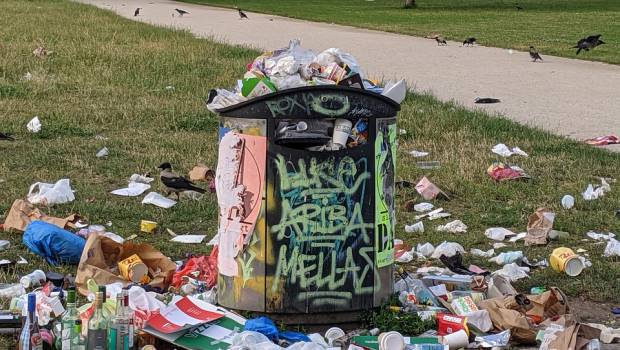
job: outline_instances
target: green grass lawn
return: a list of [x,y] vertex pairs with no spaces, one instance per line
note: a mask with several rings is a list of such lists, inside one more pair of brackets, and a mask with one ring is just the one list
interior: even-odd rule
[[[137,233],[137,241],[150,243],[175,260],[190,252],[202,255],[210,250],[206,246],[169,243],[167,234],[150,235],[137,232],[140,219],[153,220],[177,233],[204,232],[211,236],[217,231],[216,197],[210,194],[202,201],[183,201],[168,210],[139,204],[141,199],[112,196],[109,191],[124,186],[131,173],[152,171],[163,161],[171,161],[179,172],[185,173],[199,162],[215,167],[217,152],[217,117],[204,108],[203,99],[211,87],[230,86],[242,75],[246,63],[259,53],[248,49],[228,46],[197,38],[186,32],[158,28],[124,19],[109,12],[68,1],[0,1],[0,18],[5,24],[0,30],[0,131],[14,133],[15,142],[0,141],[0,215],[6,214],[15,198],[24,198],[30,185],[38,181],[52,182],[64,177],[70,178],[77,197],[73,203],[43,209],[49,214],[62,217],[75,212],[91,223],[112,222],[111,230],[125,237]],[[556,229],[571,232],[571,240],[564,245],[588,249],[594,266],[575,279],[546,269],[520,284],[521,289],[539,285],[558,285],[570,295],[580,295],[593,300],[617,300],[617,291],[620,286],[620,259],[601,257],[604,246],[581,241],[588,230],[620,232],[620,220],[613,215],[620,206],[620,184],[612,184],[613,191],[600,200],[585,203],[578,195],[595,176],[618,177],[620,154],[607,152],[523,126],[502,118],[439,102],[430,95],[410,95],[403,104],[398,126],[409,132],[400,139],[397,177],[414,182],[425,173],[439,186],[453,194],[453,200],[436,203],[470,226],[467,234],[436,233],[434,227],[448,221],[428,222],[424,234],[404,234],[403,225],[412,222],[414,214],[402,210],[405,201],[416,197],[413,189],[399,193],[397,235],[410,243],[456,241],[470,247],[488,248],[491,242],[482,235],[487,227],[503,226],[519,232],[524,230],[528,215],[544,205],[557,212]],[[493,183],[485,173],[487,167],[497,158],[489,149],[498,142],[520,147],[532,156],[513,160],[533,177],[532,181]],[[75,266],[49,267],[39,257],[29,253],[21,242],[21,235],[1,232],[0,239],[10,239],[13,248],[0,254],[1,258],[25,257],[30,264],[18,266],[17,275],[2,275],[0,282],[16,281],[20,275],[38,268],[75,274]],[[414,159],[407,153],[413,148],[432,152],[428,159],[441,161],[441,168],[426,172],[416,169]],[[558,244],[526,249],[519,243],[502,250],[523,249],[531,259],[547,257]],[[43,122],[43,132],[29,135],[24,126],[36,114]],[[579,199],[571,211],[561,210],[560,197],[570,192]],[[35,58],[31,53],[40,41],[53,53],[45,59]],[[108,159],[96,159],[95,154],[103,145],[110,149]],[[495,268],[486,262],[466,257],[468,261]],[[23,78],[28,71],[33,78],[28,81]],[[161,190],[161,184],[155,183],[154,190]]]
[[[402,9],[404,0],[343,0],[339,1],[319,0],[313,1],[291,0],[183,0],[189,2],[229,7],[237,6],[248,10],[322,22],[335,23],[418,36],[440,33],[448,39],[462,42],[466,37],[475,36],[480,45],[527,50],[531,44],[538,48],[542,55],[555,55],[620,64],[620,1],[614,0],[461,0],[417,0],[417,7],[413,9]],[[575,57],[575,50],[571,48],[580,38],[597,33],[602,34],[602,38],[607,44]],[[525,9],[517,11],[515,7],[516,2]]]

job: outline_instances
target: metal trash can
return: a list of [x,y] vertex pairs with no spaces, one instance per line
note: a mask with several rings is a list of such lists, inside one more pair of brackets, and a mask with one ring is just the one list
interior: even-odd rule
[[[220,207],[218,301],[220,305],[233,309],[278,314],[317,314],[358,311],[380,306],[393,292],[393,236],[395,223],[394,204],[394,181],[397,128],[396,115],[400,108],[399,104],[384,96],[360,89],[337,86],[311,86],[290,89],[263,96],[219,110],[220,120],[220,145],[216,185]],[[313,136],[321,139],[325,134],[320,125],[321,121],[332,121],[337,118],[350,120],[354,124],[361,119],[367,121],[367,139],[364,145],[332,151],[312,151],[282,142],[282,134],[288,131],[282,125],[297,125],[303,120]],[[312,144],[312,137],[301,142]],[[331,322],[335,319],[331,316],[323,322]]]

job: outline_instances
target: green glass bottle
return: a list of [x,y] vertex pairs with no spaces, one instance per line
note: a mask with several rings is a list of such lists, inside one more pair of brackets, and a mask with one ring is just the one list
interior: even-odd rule
[[71,340],[73,336],[73,332],[75,327],[75,322],[78,318],[78,312],[76,308],[76,296],[75,287],[70,287],[67,292],[67,301],[66,310],[63,314],[61,318],[61,350],[71,350]]
[[82,322],[80,319],[76,319],[74,323],[74,326],[72,334],[72,338],[70,342],[70,349],[73,350],[85,350],[86,348],[86,342],[84,338],[81,333],[82,326]]

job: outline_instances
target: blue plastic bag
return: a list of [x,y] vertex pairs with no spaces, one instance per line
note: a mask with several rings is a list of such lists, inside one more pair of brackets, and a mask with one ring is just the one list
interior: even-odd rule
[[60,264],[78,264],[85,245],[84,239],[70,232],[43,221],[33,221],[27,226],[23,236],[23,243],[34,253],[44,257],[49,264],[56,266]]
[[262,316],[257,318],[251,319],[246,321],[244,327],[244,331],[254,331],[262,334],[269,338],[272,341],[277,342],[279,338],[278,337],[278,330],[272,320],[267,317]]
[[291,331],[282,331],[278,334],[280,339],[285,340],[292,344],[292,343],[303,342],[311,342],[311,339],[303,333]]

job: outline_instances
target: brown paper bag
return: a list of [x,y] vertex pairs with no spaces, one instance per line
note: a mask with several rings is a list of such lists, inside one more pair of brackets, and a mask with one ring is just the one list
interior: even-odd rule
[[167,257],[150,245],[146,244],[135,244],[126,242],[122,244],[116,242],[106,237],[101,236],[97,234],[91,234],[86,242],[77,271],[75,282],[80,293],[84,295],[88,294],[86,283],[91,278],[99,285],[104,285],[116,282],[121,282],[125,287],[131,282],[121,277],[118,273],[117,266],[118,262],[136,253],[149,269],[149,274],[152,279],[149,285],[153,287],[158,287],[166,290],[176,269],[176,264]]
[[3,225],[4,231],[16,230],[24,232],[26,228],[31,221],[44,221],[57,226],[63,229],[68,226],[76,219],[76,215],[71,215],[68,217],[63,219],[49,216],[42,212],[32,204],[22,199],[16,199],[13,203]]
[[593,327],[583,324],[578,323],[574,318],[573,315],[564,315],[551,319],[547,320],[541,324],[546,327],[553,326],[560,326],[561,330],[545,337],[540,347],[541,350],[580,350],[584,348],[591,339],[599,339],[601,331]]
[[528,221],[527,230],[527,234],[524,240],[526,245],[538,245],[547,243],[547,237],[553,226],[555,215],[553,212],[551,212],[544,208],[538,208],[534,213],[529,216]]
[[477,306],[488,311],[495,329],[499,331],[511,329],[511,339],[519,343],[526,344],[534,344],[536,336],[535,322],[540,322],[546,319],[567,314],[569,310],[566,297],[558,288],[551,288],[550,290],[538,295],[530,295],[527,297],[531,303],[527,311],[519,307],[514,296],[509,296],[483,300],[477,303]]
[[189,173],[189,179],[192,181],[209,181],[215,177],[215,173],[209,168],[203,165],[196,165]]

